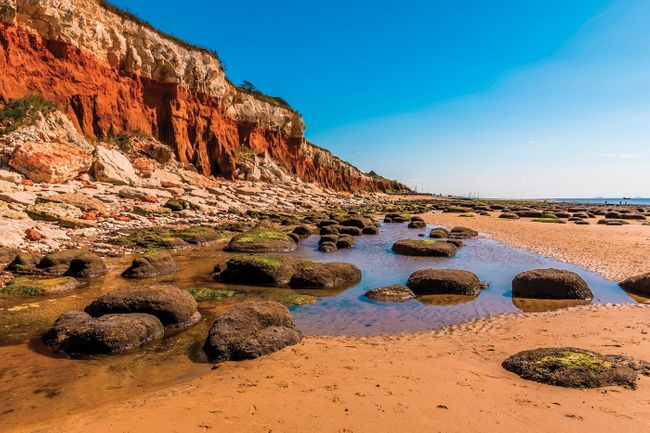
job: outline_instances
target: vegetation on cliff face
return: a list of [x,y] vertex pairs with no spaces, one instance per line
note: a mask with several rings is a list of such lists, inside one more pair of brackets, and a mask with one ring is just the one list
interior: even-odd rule
[[39,114],[48,114],[56,109],[55,104],[38,94],[31,94],[23,97],[10,100],[0,111],[0,135],[7,134],[14,131],[22,126],[27,126],[32,124],[38,120]]

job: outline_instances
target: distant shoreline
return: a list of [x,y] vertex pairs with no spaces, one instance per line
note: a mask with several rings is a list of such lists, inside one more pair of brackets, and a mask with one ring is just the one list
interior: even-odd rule
[[575,203],[602,204],[610,204],[645,205],[650,205],[650,198],[625,198],[621,197],[615,198],[600,197],[596,198],[556,198],[548,199],[546,200],[556,202]]

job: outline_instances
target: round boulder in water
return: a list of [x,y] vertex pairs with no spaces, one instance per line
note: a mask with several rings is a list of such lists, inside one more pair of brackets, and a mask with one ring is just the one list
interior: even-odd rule
[[625,291],[639,295],[644,296],[650,296],[650,273],[646,273],[638,276],[631,277],[621,282],[620,285]]
[[211,361],[221,361],[250,359],[275,352],[287,346],[296,344],[302,340],[302,333],[296,328],[289,311],[283,304],[273,301],[240,303],[215,319],[204,346],[205,351]]
[[576,273],[564,270],[554,269],[537,269],[519,273],[512,281],[512,297],[546,299],[592,299],[593,295],[587,283]]
[[412,273],[407,282],[407,286],[417,295],[450,294],[457,295],[478,296],[483,288],[485,287],[476,275],[468,271],[449,269],[423,269]]
[[178,268],[173,258],[168,252],[162,251],[158,251],[145,254],[133,260],[131,266],[122,273],[122,277],[135,279],[142,278],[148,278],[171,273],[178,271]]
[[650,374],[650,364],[629,357],[617,355],[603,355],[583,349],[567,347],[569,348],[542,348],[520,352],[506,359],[502,364],[503,368],[520,376],[525,379],[552,385],[574,388],[592,388],[617,385],[635,389],[639,371],[643,374]]
[[351,285],[361,281],[361,270],[354,265],[349,263],[337,262],[319,263],[307,261],[299,261],[296,266],[295,271],[290,280],[289,285],[294,288],[333,289]]
[[201,316],[197,309],[197,302],[189,292],[172,286],[149,286],[120,289],[106,293],[93,301],[83,310],[90,315],[97,318],[107,314],[145,313],[155,316],[160,320],[167,330],[178,330],[187,328],[200,320]]
[[233,257],[228,260],[224,269],[217,272],[214,278],[226,283],[237,284],[269,286],[286,286],[293,275],[295,260],[285,257],[266,255],[238,255]]
[[83,312],[77,311],[69,311],[60,316],[56,321],[54,326],[43,335],[42,341],[54,351],[65,353],[73,357],[77,356],[122,353],[142,346],[152,341],[161,339],[164,335],[164,327],[160,320],[153,315],[140,313],[124,314],[110,314],[95,318]]
[[449,242],[430,240],[410,240],[399,240],[393,244],[392,251],[397,254],[411,256],[449,257],[454,256],[457,252],[457,247]]

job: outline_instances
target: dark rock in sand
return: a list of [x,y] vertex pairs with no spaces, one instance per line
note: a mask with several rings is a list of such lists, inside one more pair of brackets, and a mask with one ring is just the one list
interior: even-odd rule
[[338,225],[338,221],[330,219],[328,220],[323,220],[318,223],[318,227],[321,228],[336,225]]
[[457,247],[449,242],[429,240],[399,240],[393,244],[392,249],[396,254],[412,256],[450,257],[454,256],[457,252]]
[[290,287],[295,288],[333,289],[351,285],[356,283],[361,280],[361,271],[354,264],[337,262],[321,263],[303,261],[299,261],[289,283]]
[[416,297],[412,290],[407,287],[400,285],[393,285],[391,286],[372,289],[365,293],[365,296],[370,299],[383,302],[404,302]]
[[452,228],[448,237],[451,239],[469,239],[478,237],[479,233],[475,230],[465,227],[456,227]]
[[70,311],[61,315],[56,321],[54,327],[47,331],[42,338],[43,342],[54,351],[66,353],[70,356],[77,356],[122,353],[142,346],[163,337],[164,331],[163,325],[159,319],[153,315],[140,313],[126,314],[110,314],[95,318],[85,313],[78,311]]
[[330,241],[326,242],[320,243],[318,249],[322,252],[333,252],[337,250],[338,249],[336,244]]
[[197,303],[193,296],[185,290],[170,286],[150,286],[121,289],[109,292],[97,298],[83,310],[93,317],[100,317],[107,314],[143,313],[155,316],[160,320],[167,330],[178,330],[186,328],[194,324],[202,317],[197,310]]
[[248,302],[237,305],[217,318],[211,328],[204,346],[205,351],[211,361],[222,361],[250,359],[275,352],[287,346],[297,344],[302,338],[302,334],[297,330],[290,314],[286,307],[277,302],[271,301],[263,302]]
[[593,295],[587,283],[577,274],[569,271],[556,269],[537,269],[520,273],[513,278],[512,287],[512,297],[546,299],[592,299]]
[[588,221],[580,219],[580,220],[575,221],[575,224],[578,225],[590,225],[590,223]]
[[483,287],[478,277],[474,274],[468,271],[447,269],[424,269],[415,272],[410,276],[406,285],[418,295],[447,294],[477,296],[479,295]]
[[440,239],[447,238],[449,235],[449,231],[443,228],[439,227],[437,228],[433,228],[429,234],[430,239],[431,238]]
[[215,275],[215,278],[223,282],[235,284],[270,286],[287,286],[293,274],[295,262],[293,259],[283,257],[262,255],[239,255],[231,258],[227,261],[225,269]]
[[534,210],[521,210],[523,211],[519,211],[515,212],[519,217],[526,218],[539,218],[543,216],[543,212]]
[[650,273],[646,273],[638,276],[631,277],[623,281],[619,284],[625,291],[642,296],[646,297],[650,296]]
[[524,379],[562,387],[579,388],[592,388],[618,385],[633,389],[635,388],[638,374],[650,375],[650,363],[619,355],[603,355],[583,349],[568,347],[560,348],[542,348],[524,351],[507,358],[502,364],[503,368],[518,375]]
[[122,276],[126,278],[148,278],[171,273],[178,271],[178,268],[172,256],[168,253],[164,251],[156,251],[158,252],[147,253],[133,260],[131,266],[122,273]]
[[503,213],[498,217],[501,219],[508,219],[515,220],[520,219],[520,216],[516,214],[512,213]]
[[291,252],[295,250],[297,246],[293,239],[285,233],[269,228],[256,228],[252,230],[235,236],[230,242],[227,250],[239,252],[259,253],[270,252]]

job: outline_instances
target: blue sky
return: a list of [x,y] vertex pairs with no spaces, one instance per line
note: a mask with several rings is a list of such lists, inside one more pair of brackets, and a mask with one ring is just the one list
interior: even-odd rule
[[424,191],[460,194],[475,192],[492,197],[535,197],[650,196],[650,0],[443,1],[213,1],[167,1],[114,0],[115,4],[130,10],[165,31],[182,38],[218,50],[234,83],[247,78],[264,92],[284,97],[305,116],[308,138],[366,171],[374,170]]

